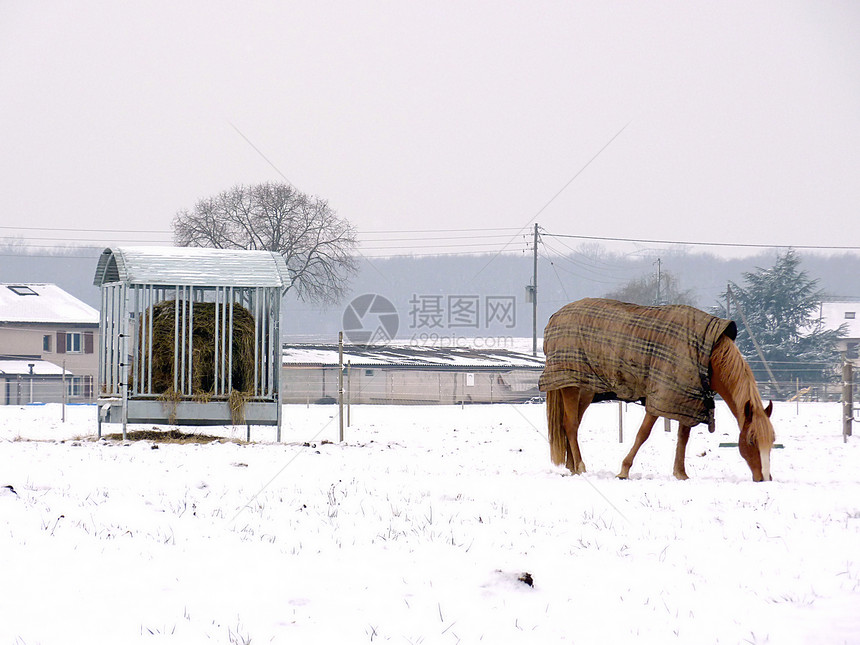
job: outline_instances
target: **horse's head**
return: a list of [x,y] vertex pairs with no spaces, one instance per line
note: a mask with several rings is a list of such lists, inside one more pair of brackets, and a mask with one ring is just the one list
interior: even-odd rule
[[765,409],[760,405],[755,406],[751,401],[747,401],[744,407],[740,435],[738,443],[740,452],[752,471],[753,480],[757,482],[772,480],[770,469],[770,453],[776,437],[770,420],[773,406],[771,401]]

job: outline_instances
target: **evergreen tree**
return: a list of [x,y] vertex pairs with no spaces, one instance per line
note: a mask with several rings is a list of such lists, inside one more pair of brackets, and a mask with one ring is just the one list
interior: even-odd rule
[[[778,255],[773,267],[744,273],[744,287],[731,283],[722,296],[725,302],[728,295],[732,308],[731,315],[738,323],[737,346],[750,364],[759,383],[766,383],[771,380],[738,311],[740,307],[776,380],[783,391],[793,391],[797,379],[802,384],[829,382],[835,380],[840,359],[835,342],[845,334],[843,330],[825,330],[819,315],[822,292],[817,289],[818,281],[799,269],[800,259],[791,248],[783,255]],[[728,317],[725,306],[721,305],[713,312],[720,317]]]

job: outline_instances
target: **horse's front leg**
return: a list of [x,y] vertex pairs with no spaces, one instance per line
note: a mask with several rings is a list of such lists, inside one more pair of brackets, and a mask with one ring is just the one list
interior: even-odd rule
[[633,446],[622,462],[621,470],[617,477],[620,479],[627,479],[629,475],[629,471],[638,452],[641,447],[649,437],[657,417],[651,414],[646,412],[645,417],[637,433]]
[[691,427],[679,423],[678,436],[674,465],[673,469],[673,473],[676,478],[680,480],[686,480],[688,477],[685,471],[685,456],[687,443],[690,435]]

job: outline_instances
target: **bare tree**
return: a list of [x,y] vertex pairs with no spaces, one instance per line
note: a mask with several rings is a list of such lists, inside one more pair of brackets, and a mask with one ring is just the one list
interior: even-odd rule
[[[695,306],[695,296],[692,290],[681,290],[678,281],[674,275],[668,272],[662,272],[659,287],[657,276],[653,274],[641,277],[630,281],[614,291],[607,293],[605,297],[641,305],[666,304],[685,304]],[[658,292],[660,296],[660,302],[656,302]]]
[[358,268],[353,253],[357,242],[355,230],[348,221],[337,216],[325,200],[307,195],[284,183],[264,183],[252,186],[236,186],[213,197],[200,199],[192,211],[184,210],[177,213],[173,222],[174,238],[177,245],[230,249],[251,249],[276,251],[284,256],[299,298],[306,301],[335,303],[345,295],[350,278]]

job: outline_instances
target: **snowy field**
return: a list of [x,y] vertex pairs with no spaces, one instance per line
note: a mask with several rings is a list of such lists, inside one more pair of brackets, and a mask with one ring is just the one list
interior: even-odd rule
[[618,444],[618,404],[608,403],[591,407],[580,434],[588,475],[568,476],[549,462],[542,405],[442,407],[353,406],[344,444],[337,444],[336,406],[285,406],[284,444],[275,444],[272,428],[254,428],[255,443],[173,444],[95,440],[95,408],[70,406],[63,424],[59,405],[0,408],[0,487],[0,507],[0,643],[477,643],[811,643],[860,643],[860,435],[842,443],[839,404],[776,404],[773,420],[782,449],[772,455],[774,482],[755,485],[736,448],[717,447],[737,438],[736,425],[725,408],[718,408],[717,433],[695,428],[688,449],[688,482],[671,478],[674,439],[659,422],[625,482],[614,478],[643,412],[638,406],[626,406],[625,443]]

